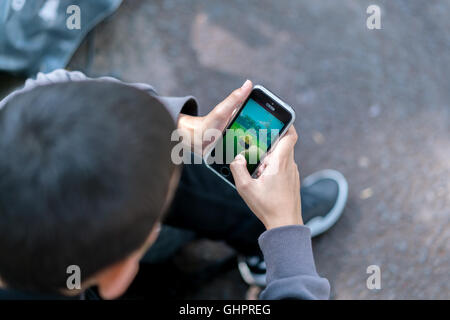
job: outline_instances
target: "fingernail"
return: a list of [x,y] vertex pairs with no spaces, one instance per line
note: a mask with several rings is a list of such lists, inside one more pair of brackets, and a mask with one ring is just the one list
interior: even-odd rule
[[251,83],[250,80],[247,79],[244,83],[241,88],[245,88],[251,85],[249,84]]

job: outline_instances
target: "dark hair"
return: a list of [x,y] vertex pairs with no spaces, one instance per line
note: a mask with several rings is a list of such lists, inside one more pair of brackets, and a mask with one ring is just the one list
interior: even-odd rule
[[175,167],[170,157],[172,146],[170,136],[175,126],[174,121],[163,105],[155,98],[140,90],[122,84],[92,80],[88,81],[46,85],[18,95],[11,99],[0,112],[0,279],[9,287],[27,291],[56,292],[66,288],[67,266],[78,265],[81,269],[82,281],[104,268],[124,258],[144,244],[156,220],[161,217],[171,177]]

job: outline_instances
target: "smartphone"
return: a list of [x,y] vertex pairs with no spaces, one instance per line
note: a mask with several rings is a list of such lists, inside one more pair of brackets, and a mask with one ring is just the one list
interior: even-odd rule
[[293,108],[267,89],[260,85],[255,85],[249,96],[239,109],[235,113],[223,132],[221,137],[217,140],[213,147],[205,154],[204,161],[208,168],[210,169],[233,187],[235,187],[234,180],[230,170],[230,164],[234,159],[237,154],[241,153],[247,159],[247,168],[250,174],[255,177],[258,168],[264,158],[276,144],[278,140],[282,137],[293,123],[295,119],[295,113]]

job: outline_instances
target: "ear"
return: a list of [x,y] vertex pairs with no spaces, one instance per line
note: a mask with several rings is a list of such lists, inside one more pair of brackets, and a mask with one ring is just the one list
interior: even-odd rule
[[99,293],[104,299],[108,300],[117,298],[123,294],[129,286],[135,277],[139,269],[139,263],[140,257],[136,256],[136,254],[133,254],[125,259],[116,263],[99,273],[97,277],[97,282]]
[[139,269],[139,262],[146,251],[156,240],[159,234],[160,228],[160,223],[157,221],[143,246],[126,258],[108,267],[97,275],[96,280],[101,298],[108,300],[117,298],[124,294],[134,279]]

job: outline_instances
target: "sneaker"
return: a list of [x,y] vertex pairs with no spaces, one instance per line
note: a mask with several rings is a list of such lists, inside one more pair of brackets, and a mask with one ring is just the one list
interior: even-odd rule
[[242,278],[248,285],[253,286],[257,286],[262,287],[266,286],[266,265],[264,260],[262,256],[256,255],[258,256],[248,256],[238,255],[238,268]]
[[338,171],[328,169],[313,173],[307,177],[302,182],[301,192],[302,212],[302,216],[304,225],[310,228],[312,237],[319,235],[331,228],[339,219],[343,211],[347,201],[348,193],[348,184],[344,176]]
[[[334,225],[340,217],[347,201],[348,193],[348,184],[344,176],[338,171],[328,169],[313,173],[302,181],[301,194],[302,216],[304,225],[311,229],[311,236],[314,237],[326,231]],[[238,256],[238,268],[243,279],[248,285],[254,285],[262,287],[266,286],[266,265],[262,256]]]

